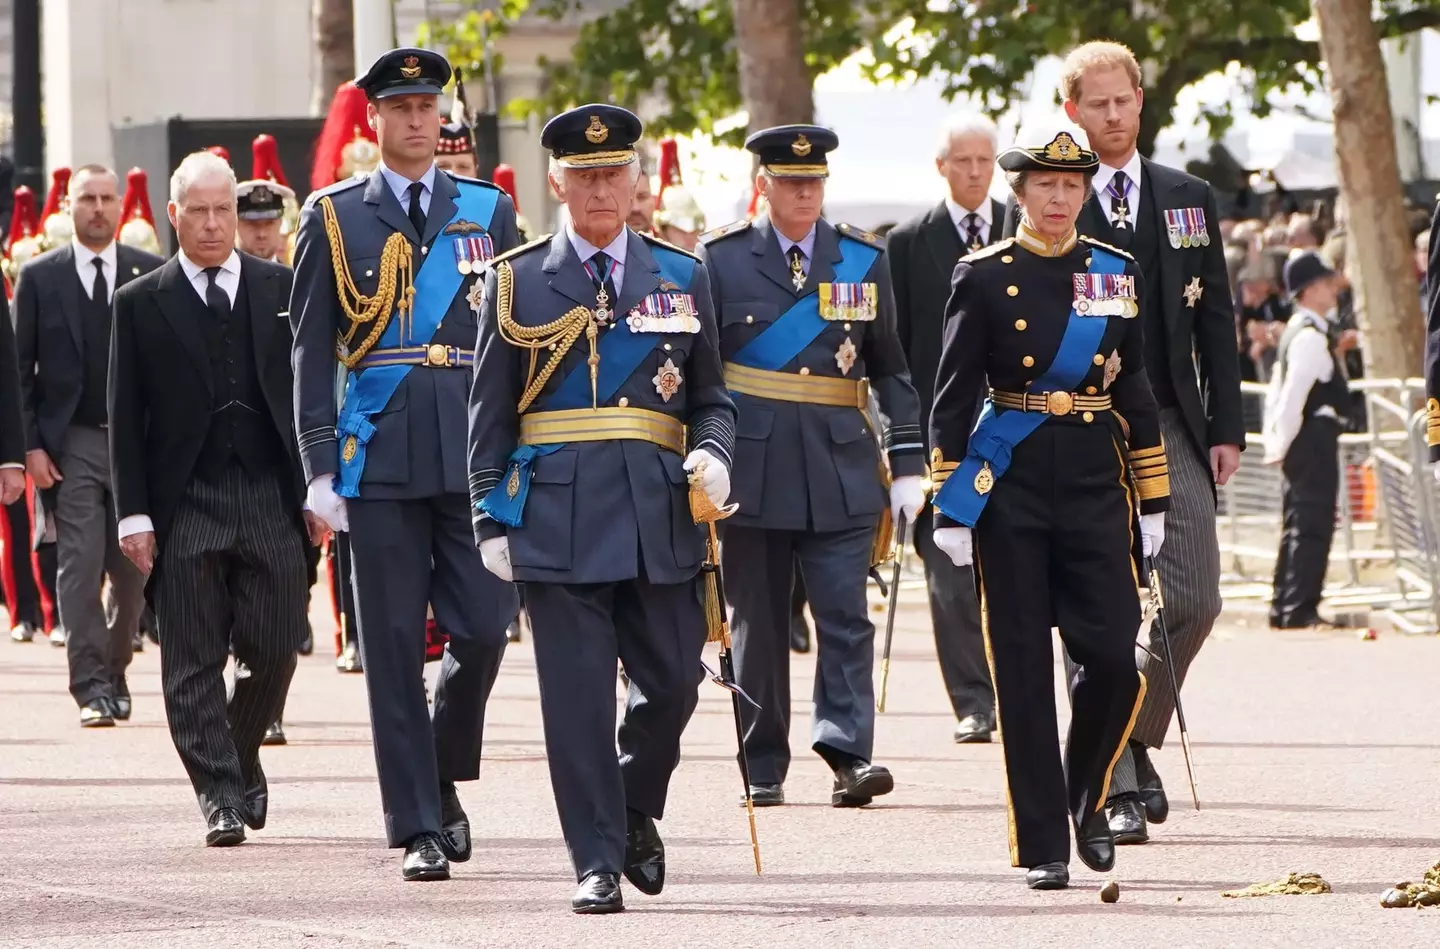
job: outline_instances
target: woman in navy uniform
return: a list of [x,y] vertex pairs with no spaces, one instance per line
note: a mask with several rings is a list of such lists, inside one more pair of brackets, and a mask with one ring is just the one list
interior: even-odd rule
[[[933,479],[937,487],[934,541],[959,566],[974,563],[1003,739],[1008,788],[1010,847],[1013,864],[1028,868],[1027,885],[1038,890],[1068,886],[1069,812],[1081,861],[1098,872],[1112,868],[1115,850],[1103,808],[1111,773],[1127,739],[1146,687],[1132,655],[1141,617],[1134,560],[1137,506],[1143,555],[1158,553],[1170,489],[1157,408],[1143,366],[1139,270],[1130,255],[1075,232],[1098,159],[1063,131],[1042,148],[1010,148],[998,158],[1023,213],[1018,235],[961,259],[954,274],[931,423]],[[1079,667],[1069,683],[1073,712],[1062,763],[1054,705],[1052,626]],[[988,379],[991,388],[983,409],[977,409]]]

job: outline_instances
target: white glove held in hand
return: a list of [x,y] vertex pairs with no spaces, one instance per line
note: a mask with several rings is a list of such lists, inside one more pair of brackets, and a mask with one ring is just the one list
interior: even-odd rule
[[926,497],[923,478],[919,476],[902,476],[894,480],[890,489],[890,500],[893,520],[898,524],[898,517],[903,511],[908,525],[912,525],[925,503]]
[[969,566],[973,563],[972,533],[969,527],[960,526],[936,529],[932,536],[935,546],[946,554],[957,567]]
[[1158,555],[1165,537],[1164,520],[1165,514],[1161,513],[1144,514],[1140,515],[1140,529],[1142,540],[1142,552],[1145,557],[1153,557]]
[[705,449],[698,449],[691,452],[684,461],[683,467],[688,473],[702,468],[701,482],[707,497],[717,508],[724,507],[730,493],[730,478],[728,469],[725,464]]
[[482,541],[479,548],[483,564],[487,570],[502,580],[508,582],[513,582],[513,574],[509,554],[508,537],[502,536]]
[[334,474],[325,474],[314,477],[308,485],[306,504],[313,513],[318,516],[335,532],[348,532],[348,513],[345,500],[336,493],[334,486]]

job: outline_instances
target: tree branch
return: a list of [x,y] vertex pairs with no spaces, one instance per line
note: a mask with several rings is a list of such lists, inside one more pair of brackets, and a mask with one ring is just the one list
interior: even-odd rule
[[[1291,62],[1303,62],[1318,64],[1323,58],[1318,42],[1298,39],[1292,34],[1239,39],[1235,38],[1217,41],[1196,40],[1196,47],[1223,58],[1227,61],[1249,61],[1258,53],[1283,58]],[[1382,40],[1411,34],[1427,28],[1440,27],[1440,7],[1428,7],[1409,10],[1373,21],[1377,35]]]

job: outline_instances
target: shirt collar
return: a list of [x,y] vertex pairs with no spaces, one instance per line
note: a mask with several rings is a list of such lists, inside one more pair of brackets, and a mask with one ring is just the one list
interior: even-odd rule
[[1137,194],[1140,186],[1143,169],[1140,153],[1136,150],[1123,168],[1116,168],[1100,163],[1093,179],[1093,189],[1097,195],[1103,194],[1117,171],[1123,171]]
[[1016,242],[1038,256],[1047,257],[1060,257],[1068,253],[1075,247],[1077,240],[1077,233],[1073,227],[1065,237],[1057,242],[1053,241],[1034,230],[1027,221],[1022,219],[1015,235]]
[[612,266],[624,266],[628,241],[628,228],[622,227],[616,237],[605,248],[598,248],[579,236],[571,223],[567,222],[566,231],[572,247],[583,264],[597,253],[603,250],[612,260]]
[[951,197],[947,195],[944,200],[951,218],[957,228],[963,227],[965,218],[970,214],[975,214],[980,222],[982,230],[990,227],[993,222],[991,202],[988,196],[981,202],[980,206],[972,211],[963,207]]
[[[178,254],[180,265],[187,278],[193,283],[196,279],[204,274],[205,268],[194,262],[181,250]],[[232,250],[231,254],[220,266],[221,270],[239,276],[241,268],[240,258],[238,252]]]
[[782,254],[788,254],[791,248],[798,246],[807,260],[813,260],[814,254],[814,245],[818,226],[813,224],[805,236],[799,241],[792,241],[775,228],[775,232]]
[[[403,199],[413,181],[386,166],[382,161],[379,165],[379,170],[386,182],[398,199]],[[418,181],[423,185],[423,192],[434,193],[434,183],[437,165],[432,163]]]
[[106,248],[97,254],[72,237],[71,244],[78,264],[82,266],[93,266],[90,262],[98,256],[112,271],[117,265],[117,257],[116,242],[112,240]]

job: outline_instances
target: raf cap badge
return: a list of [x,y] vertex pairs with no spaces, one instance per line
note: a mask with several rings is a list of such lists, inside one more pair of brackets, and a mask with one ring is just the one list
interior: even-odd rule
[[598,115],[592,115],[590,118],[590,123],[584,134],[587,140],[593,144],[601,144],[605,142],[609,135],[609,130],[601,121]]
[[791,149],[794,154],[799,157],[806,157],[811,151],[813,146],[804,134],[799,134],[791,145]]
[[412,55],[405,57],[400,71],[403,77],[407,79],[416,79],[421,73],[421,69],[418,57]]

